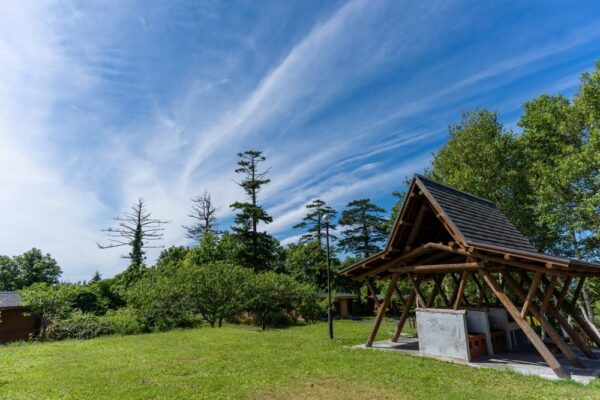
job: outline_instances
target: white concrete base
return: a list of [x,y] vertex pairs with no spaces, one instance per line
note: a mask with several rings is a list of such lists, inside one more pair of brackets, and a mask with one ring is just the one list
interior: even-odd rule
[[[526,375],[534,375],[545,379],[556,380],[560,379],[553,372],[545,363],[532,346],[531,350],[527,349],[522,349],[501,354],[490,355],[476,359],[475,361],[467,362],[458,361],[454,359],[434,358],[440,360],[473,367],[482,368],[508,369]],[[573,367],[562,355],[557,355],[558,360],[566,371],[571,374],[571,379],[582,384],[588,384],[595,378],[600,376],[600,360],[589,360],[577,349],[573,348],[573,350],[587,369],[580,369]],[[419,350],[418,339],[401,337],[398,343],[391,342],[390,340],[374,342],[372,348],[366,348],[364,344],[352,347],[356,348],[373,349],[385,351],[397,352],[417,356],[422,356]],[[595,353],[600,357],[600,351],[596,350]]]

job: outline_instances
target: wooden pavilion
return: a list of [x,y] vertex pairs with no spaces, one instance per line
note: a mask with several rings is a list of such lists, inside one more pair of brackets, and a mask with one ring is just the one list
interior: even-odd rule
[[[539,321],[549,340],[575,368],[584,368],[581,361],[560,332],[564,332],[587,358],[598,359],[588,345],[592,343],[600,348],[600,337],[595,328],[580,312],[576,304],[586,278],[600,276],[600,265],[539,253],[492,202],[439,183],[417,174],[412,181],[388,242],[383,250],[339,272],[356,280],[376,279],[390,282],[378,312],[366,346],[371,347],[395,291],[403,307],[392,341],[397,342],[404,325],[413,307],[419,309],[432,308],[436,303],[443,308],[455,310],[469,308],[480,309],[492,306],[504,308],[555,374],[560,377],[569,376],[546,343],[530,325],[530,321]],[[476,286],[477,300],[466,298],[465,289],[469,280]],[[404,279],[411,291],[403,296],[398,285]]]

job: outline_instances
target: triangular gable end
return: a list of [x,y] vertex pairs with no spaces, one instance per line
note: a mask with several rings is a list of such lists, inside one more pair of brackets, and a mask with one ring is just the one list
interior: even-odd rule
[[447,242],[452,241],[466,246],[466,240],[458,228],[438,203],[417,174],[410,184],[400,212],[396,220],[385,250],[386,254],[395,254],[407,252],[426,243]]

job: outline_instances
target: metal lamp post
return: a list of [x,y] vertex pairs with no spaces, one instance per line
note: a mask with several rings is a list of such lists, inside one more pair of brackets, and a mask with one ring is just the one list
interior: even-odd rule
[[334,337],[333,330],[332,300],[331,293],[330,264],[330,252],[329,237],[330,215],[326,214],[322,217],[322,221],[325,225],[326,239],[326,247],[327,269],[327,276],[328,298],[328,318],[329,338],[331,341]]

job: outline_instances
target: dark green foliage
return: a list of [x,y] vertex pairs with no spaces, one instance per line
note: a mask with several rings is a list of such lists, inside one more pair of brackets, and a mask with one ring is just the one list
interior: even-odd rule
[[352,201],[347,204],[347,208],[343,211],[338,224],[343,227],[342,238],[338,244],[341,250],[351,253],[359,257],[366,257],[380,250],[380,246],[387,237],[385,225],[386,221],[381,215],[385,210],[371,202],[369,198]]
[[107,309],[112,310],[125,306],[124,291],[124,287],[121,283],[119,277],[104,279],[97,282],[91,283],[87,287],[94,292]]
[[155,264],[156,268],[171,268],[183,262],[183,261],[191,250],[184,246],[172,246],[161,251],[161,252]]
[[[211,232],[207,232],[202,238],[197,247],[190,249],[183,260],[186,265],[199,265],[219,261],[227,260],[227,254],[223,248],[222,243],[228,244],[229,235],[225,236],[221,239],[215,234]],[[232,256],[231,258],[236,258]]]
[[19,256],[14,257],[14,262],[19,275],[17,280],[18,284],[17,288],[21,288],[29,286],[34,283],[43,282],[50,284],[58,283],[58,279],[62,273],[61,269],[55,260],[49,254],[43,255],[41,251],[35,248]]
[[241,264],[252,268],[256,271],[268,270],[272,263],[277,245],[275,239],[265,232],[258,232],[259,223],[269,224],[273,219],[258,203],[258,195],[263,186],[271,181],[265,177],[267,172],[260,172],[259,164],[266,160],[260,151],[251,150],[239,154],[238,168],[234,171],[245,178],[239,183],[248,198],[245,202],[236,202],[230,205],[236,212],[234,232],[239,241],[240,247],[237,256]]
[[7,256],[0,256],[0,290],[5,291],[10,291],[15,290],[21,288],[21,285],[19,269],[15,261],[11,258]]
[[[309,211],[301,223],[297,224],[292,228],[299,229],[306,229],[306,233],[299,239],[303,242],[312,241],[316,240],[319,245],[321,246],[323,242],[325,233],[325,227],[322,221],[325,215],[329,215],[331,219],[335,218],[337,213],[334,209],[327,205],[325,201],[317,199],[305,206]],[[330,223],[330,229],[335,229],[335,226]]]

